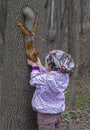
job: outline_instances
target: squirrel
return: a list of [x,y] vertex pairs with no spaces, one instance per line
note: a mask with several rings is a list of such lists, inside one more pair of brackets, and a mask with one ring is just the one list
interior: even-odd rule
[[25,43],[26,53],[29,59],[30,60],[34,62],[37,62],[37,58],[40,53],[40,51],[36,50],[35,47],[35,35],[37,27],[38,20],[37,16],[34,20],[34,23],[31,30],[31,27],[28,25],[26,24],[30,24],[30,22],[29,17],[30,19],[33,18],[34,14],[33,10],[29,7],[27,5],[23,10],[23,12],[25,16],[26,20],[25,18],[26,22],[25,20],[25,27],[21,22],[17,22],[17,25],[20,29],[24,37]]

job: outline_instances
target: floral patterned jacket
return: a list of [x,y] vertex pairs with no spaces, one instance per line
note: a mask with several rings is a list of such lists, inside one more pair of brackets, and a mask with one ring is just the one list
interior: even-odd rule
[[67,88],[69,83],[69,75],[67,73],[63,73],[55,71],[52,71],[48,72],[48,71],[44,69],[46,68],[40,69],[39,67],[36,66],[32,67],[32,71],[30,75],[30,83],[31,85],[36,87],[34,94],[33,93],[32,104],[33,110],[38,111],[36,112],[44,113],[55,114],[63,112],[65,109],[65,97],[64,92]]

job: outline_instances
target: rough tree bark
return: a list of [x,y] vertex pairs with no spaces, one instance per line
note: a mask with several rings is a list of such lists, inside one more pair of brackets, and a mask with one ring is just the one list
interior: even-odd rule
[[[2,102],[0,120],[0,130],[36,130],[38,129],[36,121],[36,113],[32,111],[31,103],[32,95],[34,90],[29,84],[29,76],[30,68],[27,66],[25,49],[24,44],[23,38],[21,33],[19,29],[16,25],[16,22],[19,21],[23,22],[22,7],[26,5],[28,5],[34,9],[37,14],[37,15],[39,18],[39,23],[36,40],[37,41],[36,45],[41,52],[42,53],[44,52],[45,48],[42,38],[43,32],[42,24],[43,20],[43,1],[41,0],[35,1],[37,0],[8,0],[7,11],[6,20],[6,24],[5,35],[3,34],[5,36],[4,54],[3,73],[3,78],[2,97]],[[1,22],[0,25],[2,25]]]

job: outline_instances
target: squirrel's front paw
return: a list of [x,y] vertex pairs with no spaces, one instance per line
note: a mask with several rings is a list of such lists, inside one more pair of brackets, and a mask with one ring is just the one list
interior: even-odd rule
[[22,26],[22,23],[18,21],[16,24],[18,25],[16,26]]
[[36,21],[38,24],[38,17],[36,17]]

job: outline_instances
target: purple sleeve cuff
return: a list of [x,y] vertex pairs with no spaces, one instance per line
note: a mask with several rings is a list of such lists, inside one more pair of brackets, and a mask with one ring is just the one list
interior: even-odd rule
[[39,67],[37,66],[32,66],[32,70],[39,70]]

